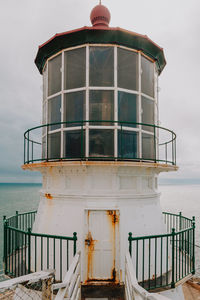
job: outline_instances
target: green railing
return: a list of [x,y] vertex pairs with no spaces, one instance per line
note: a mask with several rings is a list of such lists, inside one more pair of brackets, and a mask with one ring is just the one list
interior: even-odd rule
[[[94,121],[62,122],[47,124],[28,129],[24,134],[24,164],[53,161],[68,160],[118,160],[150,162],[161,163],[165,164],[176,165],[176,134],[170,130],[156,125],[133,122],[123,122],[110,120]],[[75,141],[69,139],[66,143],[67,135],[71,133],[76,133]],[[99,140],[91,139],[92,134],[96,131],[101,136]],[[105,132],[110,132],[110,137],[105,138]],[[104,147],[108,144],[108,148]]]
[[8,218],[4,217],[4,260],[5,274],[6,274],[12,277],[20,276],[46,269],[56,269],[56,280],[62,280],[71,263],[73,257],[76,253],[77,234],[74,232],[72,237],[69,237],[53,235],[37,233],[33,233],[31,230],[36,216],[36,211],[20,214],[17,211],[15,216]]
[[159,288],[170,287],[174,288],[178,282],[190,274],[195,274],[195,218],[189,219],[182,216],[182,214],[172,214],[164,212],[163,214],[166,227],[166,234],[146,236],[134,237],[130,231],[128,239],[129,243],[129,251],[132,257],[138,281],[141,286],[148,290]]

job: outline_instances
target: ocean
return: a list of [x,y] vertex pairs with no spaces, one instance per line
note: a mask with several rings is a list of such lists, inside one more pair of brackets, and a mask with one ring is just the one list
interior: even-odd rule
[[[170,184],[166,182],[159,185],[159,190],[161,193],[161,206],[163,210],[168,212],[177,213],[182,212],[184,216],[189,217],[196,216],[196,263],[197,275],[200,276],[200,248],[197,246],[200,246],[200,186],[197,182],[187,181],[183,181],[175,182],[174,185],[171,181]],[[37,209],[39,201],[39,191],[41,187],[41,184],[26,184],[0,183],[0,220],[4,220],[2,219],[5,214],[7,217],[13,215],[17,210],[20,212],[25,212]],[[0,224],[0,270],[4,269],[3,268],[3,263],[2,259],[3,253],[3,222],[1,221]]]

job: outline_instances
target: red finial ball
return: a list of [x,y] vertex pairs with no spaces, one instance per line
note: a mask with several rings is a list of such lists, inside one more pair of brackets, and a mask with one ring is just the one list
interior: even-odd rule
[[103,5],[99,4],[100,5],[95,6],[91,12],[90,17],[91,22],[93,26],[104,26],[108,27],[111,17],[109,10]]

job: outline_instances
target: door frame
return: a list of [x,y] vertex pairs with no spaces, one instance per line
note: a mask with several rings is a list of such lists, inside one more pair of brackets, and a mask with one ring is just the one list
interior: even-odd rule
[[112,207],[113,208],[97,208],[93,207],[95,208],[88,208],[84,209],[84,237],[83,242],[84,256],[83,254],[84,260],[84,265],[83,272],[84,284],[91,284],[92,280],[88,280],[88,249],[86,244],[85,246],[85,240],[88,236],[88,224],[89,212],[92,211],[103,211],[107,212],[111,211],[115,211],[117,216],[117,221],[115,225],[115,259],[114,257],[115,263],[115,281],[109,280],[109,281],[102,279],[103,280],[98,280],[98,282],[109,282],[118,284],[120,281],[120,210]]

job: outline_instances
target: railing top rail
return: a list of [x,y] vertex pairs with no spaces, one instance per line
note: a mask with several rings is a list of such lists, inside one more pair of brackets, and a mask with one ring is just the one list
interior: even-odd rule
[[170,142],[176,139],[176,135],[175,132],[167,128],[153,124],[144,123],[138,122],[118,121],[114,120],[80,120],[78,121],[68,121],[49,123],[45,124],[34,127],[31,128],[26,131],[25,130],[24,136],[26,139],[32,142],[35,142],[32,140],[28,139],[28,137],[26,135],[27,133],[37,129],[51,126],[69,124],[83,124],[81,125],[82,127],[84,123],[116,123],[122,126],[123,125],[135,125],[146,126],[154,128],[161,129],[170,133],[174,136],[173,137],[169,142]]
[[179,217],[179,218],[187,220],[191,222],[193,222],[193,220],[189,218],[182,215],[183,214],[178,214],[167,212],[161,212],[165,215],[167,215]]
[[[49,123],[41,125],[28,129],[24,134],[24,164],[34,163],[46,161],[68,160],[107,160],[143,161],[152,162],[170,165],[176,165],[176,147],[175,143],[176,139],[176,135],[172,130],[153,124],[138,122],[134,122],[110,120],[80,120],[76,121],[68,121]],[[95,158],[92,154],[85,152],[87,142],[83,136],[83,131],[89,129],[90,130],[103,128],[101,130],[108,129],[112,130],[117,129],[121,135],[121,139],[116,142],[116,136],[114,139],[114,143],[118,145],[117,152],[112,154],[99,155]],[[51,146],[52,140],[50,138],[51,134],[58,133],[65,134],[63,133],[74,130],[78,130],[81,131],[80,149],[81,153],[74,155],[68,150],[70,149],[64,151],[61,158],[61,151],[59,150],[53,154],[51,152]],[[132,152],[128,151],[127,154],[123,147],[127,144],[123,140],[123,134],[127,131],[134,133],[142,132],[143,135],[139,135],[136,138],[143,141],[143,136],[147,135],[151,138],[152,148],[148,150],[149,158],[143,150],[135,147],[137,146],[132,146]],[[38,149],[38,145],[43,146],[41,154],[34,155],[34,149]],[[40,128],[40,132],[36,131]],[[147,143],[145,139],[143,143]],[[42,139],[43,143],[39,140]],[[45,128],[47,130],[41,130]],[[158,133],[161,131],[162,134]],[[122,145],[120,146],[120,141]]]
[[37,213],[37,210],[34,210],[34,211],[19,213],[18,213],[7,218],[7,216],[4,220],[4,222],[7,221],[12,220],[10,219],[15,218],[19,216],[27,215]]
[[[63,236],[58,235],[54,235],[39,233],[35,233],[27,230],[23,230],[7,224],[7,228],[11,229],[11,230],[25,234],[31,234],[31,236],[39,237],[50,238],[58,239],[69,240],[77,240],[76,233],[73,233],[73,237]],[[30,211],[32,212],[18,213],[8,218],[5,217],[3,221],[5,225],[7,223],[10,221],[10,220],[18,218],[20,216],[24,216],[33,214],[37,212],[38,211]]]
[[[175,228],[171,227],[171,230],[174,229],[174,233],[173,234],[177,235],[181,233],[187,232],[189,230],[193,229],[194,220],[192,219],[190,219],[179,214],[176,214],[167,212],[163,212],[164,215],[174,216],[179,218],[185,220],[189,221],[191,223],[185,228],[180,229],[177,231],[175,231]],[[172,236],[172,232],[161,234],[152,235],[140,236],[135,237],[134,235],[133,237],[131,231],[129,234],[129,241],[140,240],[147,239],[151,239],[162,238]]]
[[7,228],[11,229],[11,230],[25,234],[30,234],[32,236],[40,237],[51,238],[58,239],[69,240],[73,240],[77,239],[75,235],[72,237],[64,236],[52,235],[40,233],[36,233],[29,231],[22,230],[8,225]]

